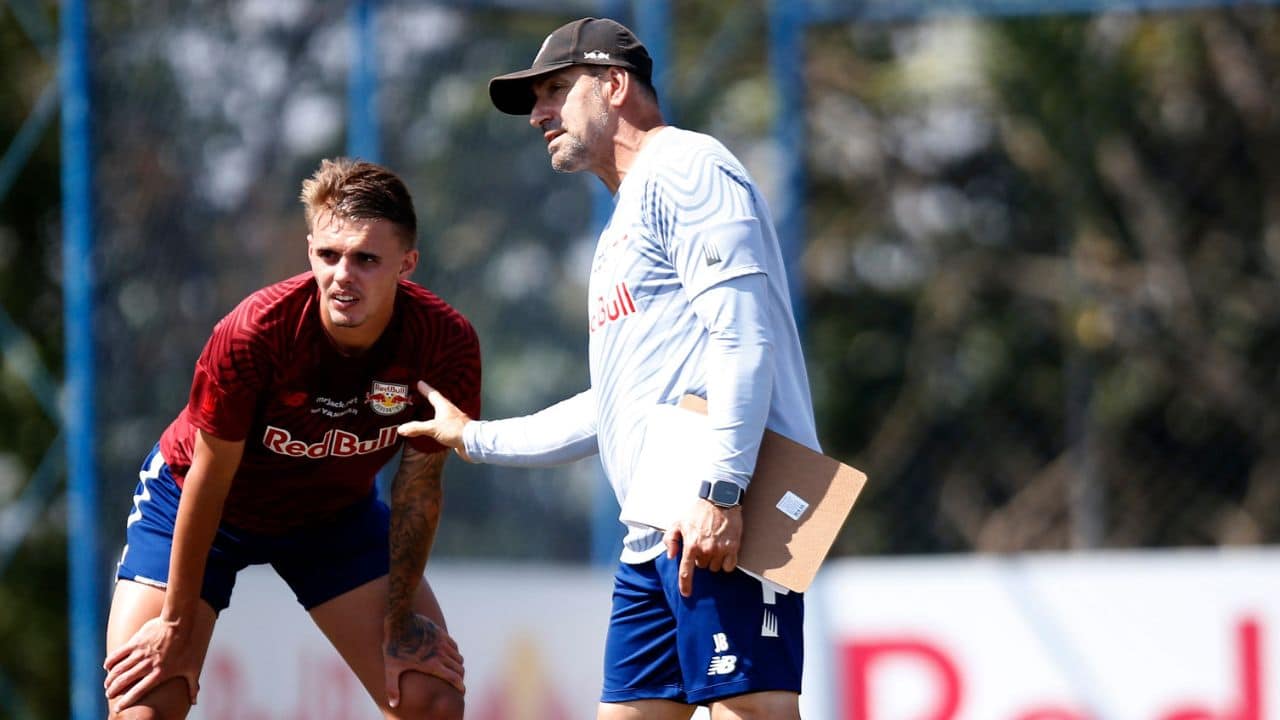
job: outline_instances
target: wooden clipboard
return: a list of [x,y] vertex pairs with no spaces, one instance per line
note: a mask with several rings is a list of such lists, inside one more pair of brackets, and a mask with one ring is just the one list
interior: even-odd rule
[[[743,536],[738,565],[746,571],[794,591],[803,592],[810,586],[867,479],[862,472],[767,429],[762,439],[754,475],[743,501]],[[622,522],[668,529],[696,499],[709,447],[709,428],[705,419],[706,400],[686,394],[677,406],[656,406],[648,424],[642,456],[620,515]]]

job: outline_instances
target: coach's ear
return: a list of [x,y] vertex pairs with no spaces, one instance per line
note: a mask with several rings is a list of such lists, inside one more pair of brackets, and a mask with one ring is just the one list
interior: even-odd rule
[[610,65],[604,79],[608,86],[605,91],[605,96],[610,106],[616,108],[621,107],[633,89],[633,79],[629,72],[622,68]]

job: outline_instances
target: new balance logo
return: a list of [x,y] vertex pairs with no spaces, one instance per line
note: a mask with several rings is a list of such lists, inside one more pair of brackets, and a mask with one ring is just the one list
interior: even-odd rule
[[761,637],[778,637],[778,623],[777,616],[771,611],[765,608],[761,632]]
[[721,262],[722,259],[717,249],[711,245],[705,245],[703,248],[703,252],[705,261],[708,266],[712,266]]
[[584,59],[607,60],[610,58],[609,53],[598,51],[590,51],[584,53]]
[[716,675],[726,675],[735,671],[736,667],[736,655],[720,655],[712,657],[707,673],[709,676]]

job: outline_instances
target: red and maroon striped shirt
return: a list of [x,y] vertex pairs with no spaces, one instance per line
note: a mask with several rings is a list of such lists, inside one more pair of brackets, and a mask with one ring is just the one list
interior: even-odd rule
[[[161,436],[161,451],[180,484],[189,468],[197,429],[227,441],[245,440],[244,454],[224,508],[223,521],[240,529],[267,534],[282,533],[324,519],[367,496],[376,472],[401,446],[395,428],[402,422],[432,418],[434,411],[415,389],[417,380],[426,380],[471,417],[480,417],[480,348],[473,328],[463,316],[430,291],[410,282],[400,282],[391,321],[375,345],[355,358],[341,354],[322,327],[317,286],[310,271],[254,292],[217,324],[197,362],[187,406]],[[442,451],[442,446],[427,438],[412,438],[412,446],[423,452]]]

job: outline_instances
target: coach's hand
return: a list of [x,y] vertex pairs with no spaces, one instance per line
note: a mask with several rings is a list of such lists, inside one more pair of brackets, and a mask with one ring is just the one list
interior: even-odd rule
[[731,572],[736,568],[741,541],[742,527],[742,507],[723,508],[701,498],[695,502],[686,515],[665,533],[664,540],[667,550],[667,557],[673,560],[683,547],[679,571],[679,587],[681,595],[688,597],[692,592],[694,567],[718,571]]
[[181,677],[186,681],[191,705],[195,704],[199,688],[198,682],[202,660],[194,643],[189,642],[176,625],[156,617],[144,623],[130,639],[105,659],[104,668],[107,672],[104,686],[107,699],[114,712],[119,712],[135,704],[151,691],[170,678]]
[[469,462],[463,443],[463,429],[472,419],[436,390],[423,381],[419,381],[416,387],[434,408],[435,416],[432,420],[407,422],[399,426],[398,431],[400,435],[408,437],[428,436],[445,446],[454,449],[460,457]]
[[400,676],[407,671],[417,671],[440,678],[465,694],[463,658],[455,642],[442,628],[426,617],[416,613],[393,625],[390,617],[384,623],[384,650],[385,684],[389,705],[393,708],[399,706],[400,694]]

